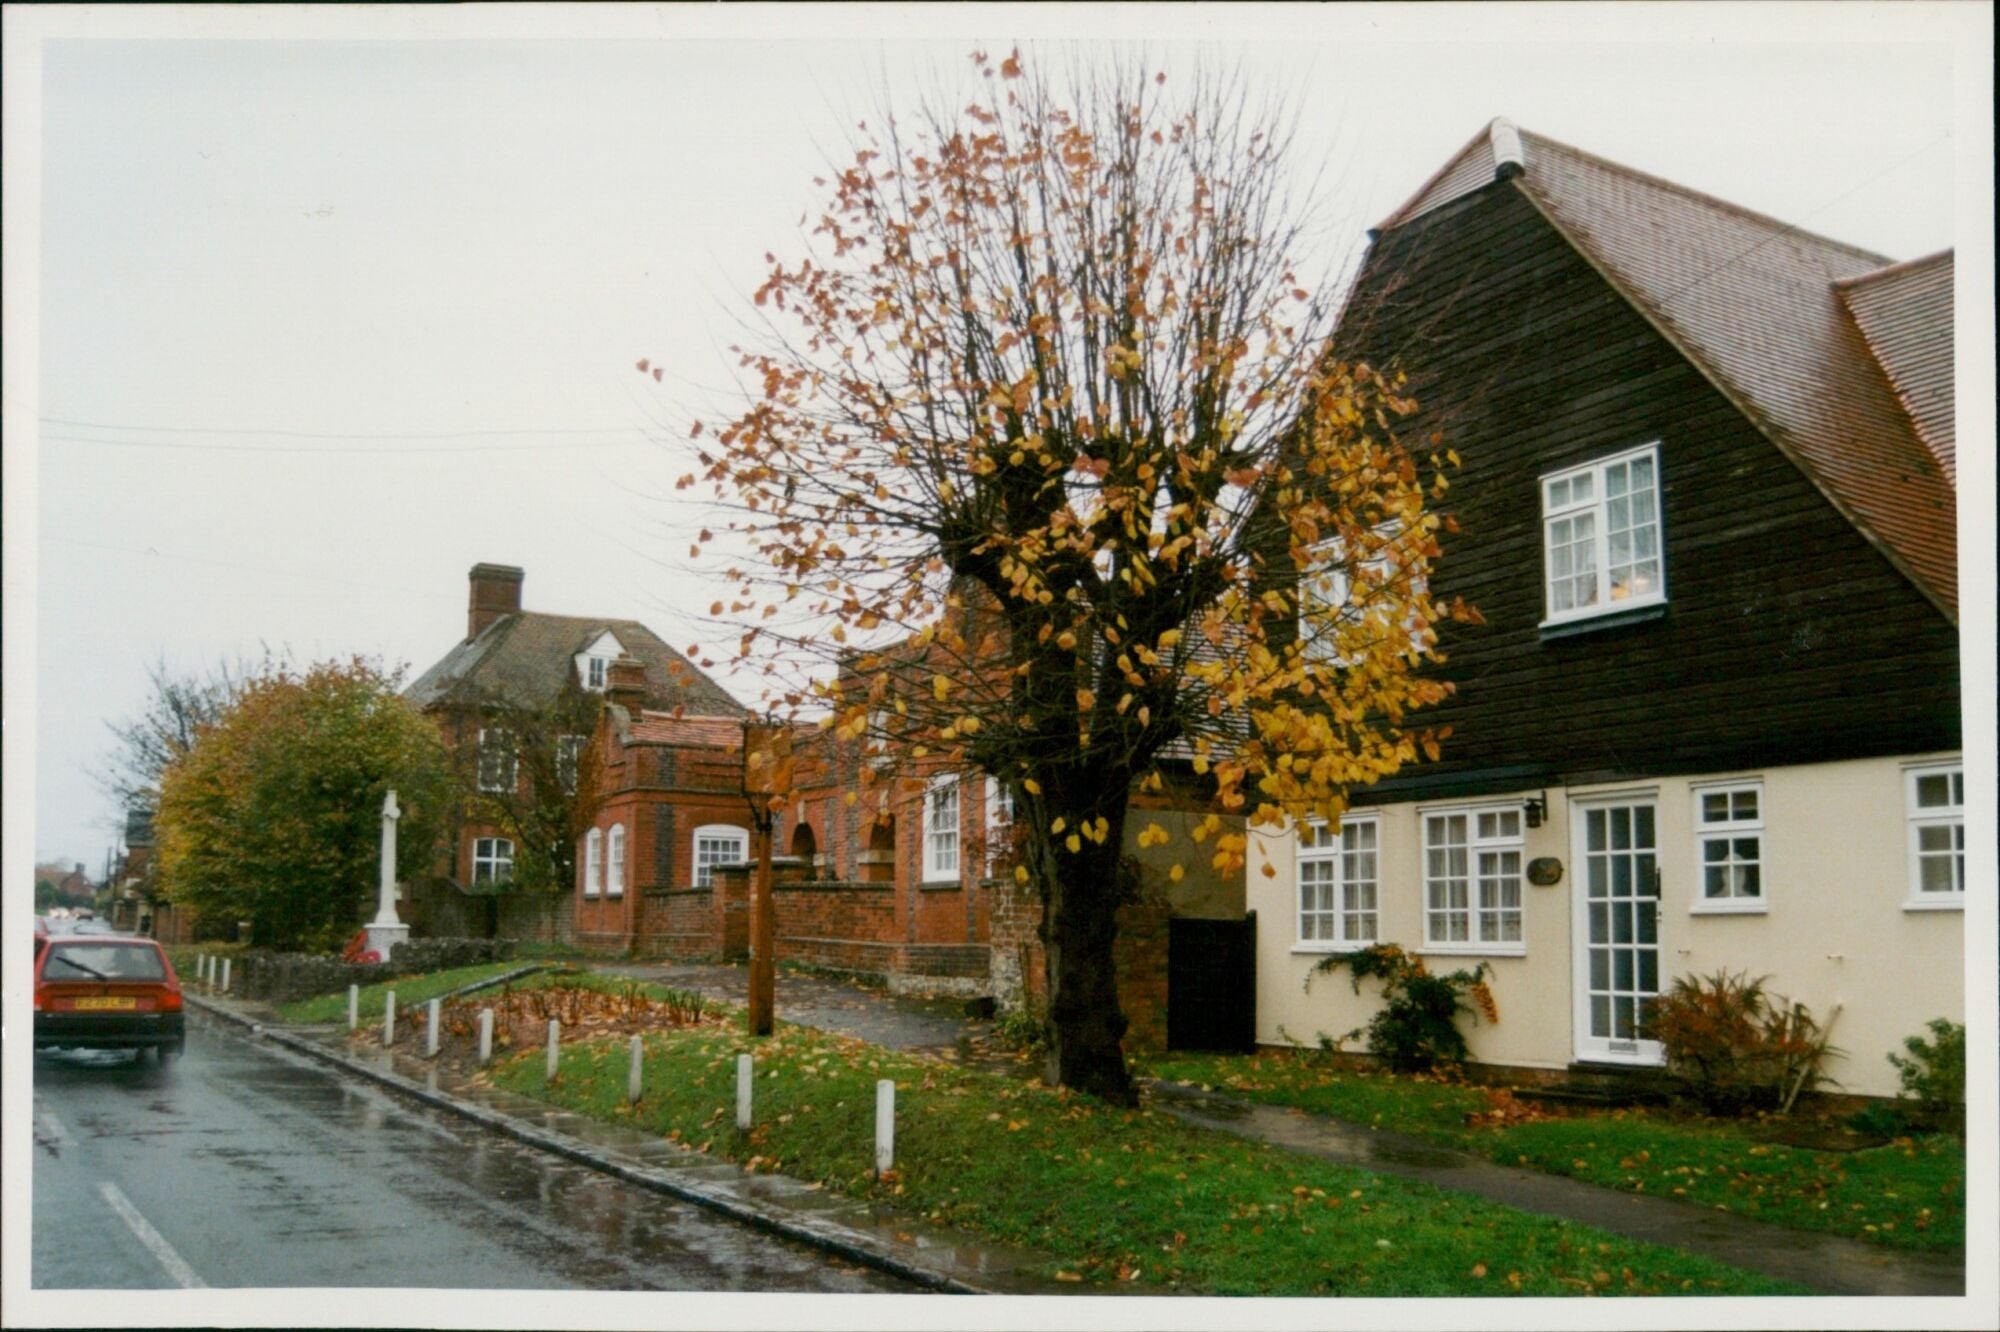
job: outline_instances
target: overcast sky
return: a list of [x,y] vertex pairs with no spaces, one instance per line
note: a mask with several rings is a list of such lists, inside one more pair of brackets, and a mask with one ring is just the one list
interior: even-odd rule
[[[9,306],[40,317],[25,359],[10,347],[6,385],[7,598],[28,601],[33,656],[16,650],[22,605],[9,604],[7,742],[33,731],[36,857],[81,860],[97,873],[116,819],[89,776],[107,747],[106,723],[144,705],[147,663],[194,671],[269,646],[304,659],[366,652],[422,670],[464,634],[467,568],[480,560],[524,565],[530,610],[641,618],[677,644],[722,640],[698,619],[714,590],[676,570],[692,514],[675,506],[672,478],[685,468],[670,439],[702,392],[726,383],[724,349],[766,253],[792,251],[813,176],[884,87],[957,76],[973,46],[1041,35],[1183,34],[1151,49],[1170,71],[1203,57],[1240,63],[1248,78],[1291,91],[1303,109],[1302,162],[1332,164],[1326,179],[1338,240],[1354,245],[1492,116],[1896,258],[1986,243],[1964,232],[1957,191],[1981,196],[1990,210],[1990,175],[1966,154],[1989,106],[1951,37],[1986,50],[1990,10],[1679,7],[1666,13],[1557,6],[1554,10],[432,13],[413,36],[407,16],[389,10],[327,10],[285,40],[273,17],[240,10],[169,27],[142,14],[92,22],[95,37],[17,44],[9,27]],[[39,196],[15,158],[18,76],[39,57]],[[39,264],[21,264],[15,208],[39,218]],[[536,33],[513,40],[466,40],[482,24]],[[670,368],[665,384],[642,379],[632,365],[643,355]]]

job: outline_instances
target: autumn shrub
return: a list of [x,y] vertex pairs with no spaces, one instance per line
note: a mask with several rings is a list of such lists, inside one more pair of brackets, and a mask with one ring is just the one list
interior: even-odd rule
[[1498,1013],[1486,981],[1490,971],[1487,964],[1442,975],[1431,973],[1421,960],[1393,944],[1379,944],[1351,953],[1330,955],[1315,966],[1308,977],[1347,968],[1357,995],[1365,978],[1380,980],[1384,1005],[1364,1026],[1344,1035],[1342,1041],[1366,1034],[1368,1049],[1396,1072],[1420,1072],[1464,1063],[1470,1052],[1456,1022],[1461,1014],[1497,1023]]
[[1002,1045],[1015,1050],[1038,1052],[1046,1048],[1047,1033],[1045,1017],[1034,1004],[1024,999],[1021,1005],[1004,1013],[996,1023],[995,1037]]
[[1963,1133],[1966,1071],[1965,1066],[1966,1029],[1963,1025],[1938,1017],[1927,1024],[1931,1040],[1915,1034],[1904,1040],[1907,1057],[1892,1053],[1886,1056],[1899,1073],[1903,1099],[1914,1102],[1909,1116],[1921,1127]]
[[1667,1071],[1685,1096],[1713,1115],[1735,1115],[1753,1111],[1788,1111],[1799,1094],[1826,1080],[1821,1067],[1833,1048],[1804,1005],[1786,1001],[1765,991],[1766,976],[1751,980],[1746,975],[1720,971],[1709,977],[1683,976],[1653,1003],[1639,1034],[1663,1044]]

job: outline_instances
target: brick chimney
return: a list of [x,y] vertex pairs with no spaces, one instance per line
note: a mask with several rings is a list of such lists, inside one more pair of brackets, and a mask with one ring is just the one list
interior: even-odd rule
[[606,677],[606,697],[608,702],[622,706],[635,720],[642,708],[646,692],[646,679],[643,664],[631,656],[621,656],[610,664]]
[[520,567],[481,563],[473,565],[469,574],[470,587],[467,641],[477,637],[486,627],[501,617],[521,611],[521,585],[524,579],[524,570]]

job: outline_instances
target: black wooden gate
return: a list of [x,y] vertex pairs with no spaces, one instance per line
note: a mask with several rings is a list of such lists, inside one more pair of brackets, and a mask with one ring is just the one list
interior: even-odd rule
[[1255,1043],[1255,914],[1254,910],[1238,920],[1172,918],[1169,923],[1168,990],[1168,1048],[1175,1050],[1250,1051]]

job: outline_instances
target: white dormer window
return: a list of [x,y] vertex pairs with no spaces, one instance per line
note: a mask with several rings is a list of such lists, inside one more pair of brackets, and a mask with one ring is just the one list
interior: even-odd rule
[[601,634],[574,658],[578,678],[586,690],[602,693],[608,686],[608,675],[610,664],[625,653],[624,647],[610,631]]

